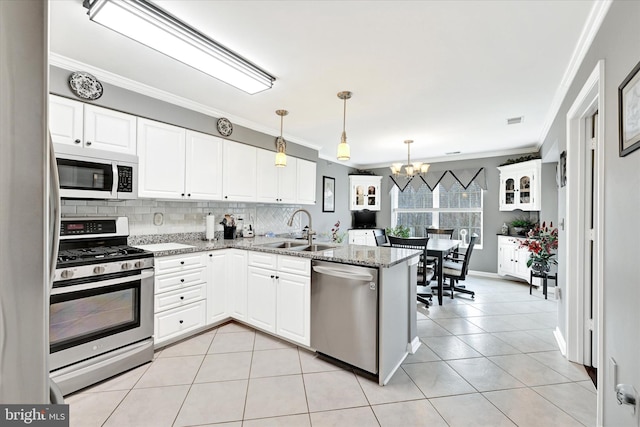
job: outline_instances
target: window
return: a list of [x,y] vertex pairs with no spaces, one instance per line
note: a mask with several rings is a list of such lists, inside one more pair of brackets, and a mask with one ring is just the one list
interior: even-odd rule
[[391,193],[391,217],[393,226],[402,225],[410,228],[412,236],[420,237],[426,236],[426,227],[445,228],[454,228],[453,239],[464,240],[463,246],[467,244],[474,233],[478,235],[477,247],[482,248],[483,202],[483,189],[473,181],[466,190],[457,182],[447,191],[440,183],[432,192],[425,183],[416,191],[410,185],[401,193],[395,185]]

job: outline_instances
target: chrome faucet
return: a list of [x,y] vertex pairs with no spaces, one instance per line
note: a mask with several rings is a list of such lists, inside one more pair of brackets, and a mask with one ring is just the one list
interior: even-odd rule
[[313,244],[313,237],[316,233],[312,229],[312,218],[310,213],[305,209],[296,209],[298,210],[294,211],[287,224],[290,228],[292,226],[295,215],[299,212],[302,212],[308,215],[308,230],[307,234],[308,238],[308,244],[311,245]]

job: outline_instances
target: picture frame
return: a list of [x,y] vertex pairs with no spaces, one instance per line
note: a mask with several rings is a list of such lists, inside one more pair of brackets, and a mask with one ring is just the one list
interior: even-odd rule
[[558,168],[559,168],[559,186],[563,188],[566,184],[566,169],[567,155],[566,151],[563,151],[560,155],[560,160]]
[[640,148],[640,61],[628,75],[621,84],[618,89],[619,125],[619,156],[623,157]]
[[323,199],[322,212],[335,212],[335,178],[326,176],[323,176]]

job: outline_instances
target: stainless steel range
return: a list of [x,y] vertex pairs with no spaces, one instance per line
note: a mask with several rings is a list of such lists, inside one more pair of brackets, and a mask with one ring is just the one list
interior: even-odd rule
[[50,364],[51,376],[65,395],[152,360],[153,356],[153,306],[154,300],[153,253],[127,245],[128,221],[126,217],[113,218],[63,218],[61,224],[59,252],[50,300]]

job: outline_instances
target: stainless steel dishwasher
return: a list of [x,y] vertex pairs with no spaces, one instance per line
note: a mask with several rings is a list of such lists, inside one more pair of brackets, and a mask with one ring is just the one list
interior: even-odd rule
[[312,261],[311,293],[311,346],[318,352],[347,363],[370,373],[378,374],[378,269],[320,261]]

